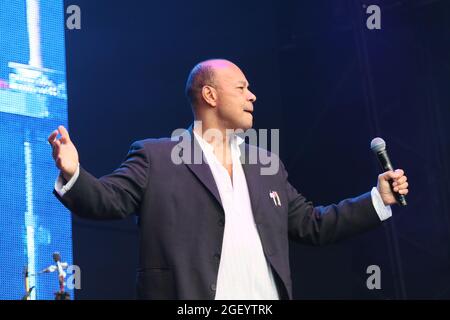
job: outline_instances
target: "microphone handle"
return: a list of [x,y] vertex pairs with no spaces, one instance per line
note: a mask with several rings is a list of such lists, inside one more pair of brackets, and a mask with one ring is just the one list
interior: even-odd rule
[[[378,158],[381,166],[385,172],[388,171],[394,171],[393,167],[386,150],[385,150],[378,152]],[[393,191],[393,187],[392,184],[389,184],[394,196],[398,202],[401,206],[407,206],[407,203],[405,195],[403,195],[397,192]]]

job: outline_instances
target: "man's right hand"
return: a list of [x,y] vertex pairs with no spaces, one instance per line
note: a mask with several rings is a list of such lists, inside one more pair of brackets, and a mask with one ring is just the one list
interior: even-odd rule
[[[78,167],[79,162],[79,158],[78,153],[76,148],[70,139],[69,134],[65,127],[61,125],[58,129],[52,132],[48,138],[48,141],[52,147],[53,151],[52,155],[55,161],[57,168],[61,170],[64,178],[69,181],[75,173]],[[59,133],[61,138],[57,139],[58,133]]]

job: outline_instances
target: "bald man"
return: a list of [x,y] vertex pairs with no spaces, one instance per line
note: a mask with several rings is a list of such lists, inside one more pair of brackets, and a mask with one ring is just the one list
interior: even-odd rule
[[[245,143],[235,131],[253,128],[253,104],[256,99],[243,72],[230,61],[217,59],[201,62],[193,68],[187,80],[186,94],[194,114],[194,124],[177,138],[147,139],[133,143],[125,160],[119,168],[110,174],[97,179],[80,166],[77,151],[65,128],[61,126],[49,135],[49,142],[53,148],[53,157],[61,173],[55,184],[54,194],[73,214],[90,219],[120,219],[134,213],[139,217],[139,266],[137,274],[137,297],[144,299],[292,299],[292,290],[288,244],[289,240],[314,245],[333,243],[377,226],[392,215],[390,205],[397,203],[393,191],[404,195],[408,194],[408,181],[402,169],[378,175],[377,187],[359,197],[345,200],[336,205],[314,207],[287,181],[287,173],[282,163],[274,174],[261,174],[262,163],[248,163],[243,155],[258,154],[261,150]],[[202,155],[200,162],[192,158],[196,153]]]

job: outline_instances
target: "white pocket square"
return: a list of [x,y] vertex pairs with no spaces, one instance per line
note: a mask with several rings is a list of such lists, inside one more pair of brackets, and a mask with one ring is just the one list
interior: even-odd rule
[[270,197],[273,201],[275,206],[280,206],[281,208],[281,203],[280,198],[277,192],[275,191],[270,191],[269,194]]

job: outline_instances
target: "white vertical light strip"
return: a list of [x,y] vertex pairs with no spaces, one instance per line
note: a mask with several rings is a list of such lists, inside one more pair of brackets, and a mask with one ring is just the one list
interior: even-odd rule
[[[28,271],[32,276],[29,277],[29,288],[36,286],[36,274],[35,237],[35,225],[36,223],[34,215],[33,200],[33,192],[32,169],[32,161],[31,144],[28,142],[24,142],[25,168],[26,203],[25,221],[26,231],[27,254],[28,260]],[[36,300],[36,287],[35,287],[30,296],[30,300]]]
[[29,65],[38,68],[42,68],[41,44],[40,23],[40,0],[26,0],[27,23],[29,38],[29,42],[30,56]]

